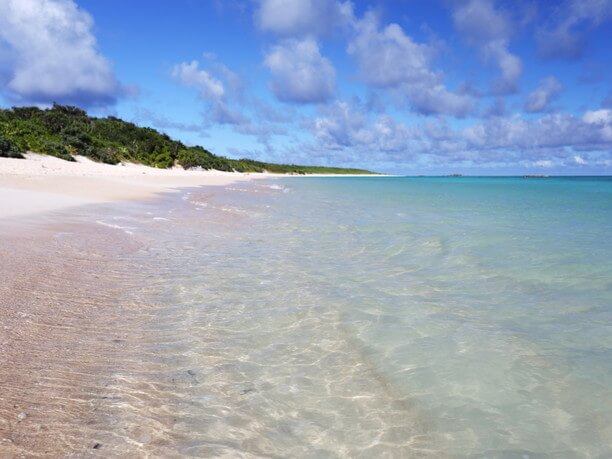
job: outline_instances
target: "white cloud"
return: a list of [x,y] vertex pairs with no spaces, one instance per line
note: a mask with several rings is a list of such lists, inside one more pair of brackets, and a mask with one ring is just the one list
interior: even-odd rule
[[184,62],[174,66],[171,71],[171,76],[180,84],[197,90],[200,97],[209,105],[207,114],[210,120],[220,124],[239,125],[248,125],[250,121],[241,111],[231,108],[232,101],[236,99],[241,89],[241,82],[238,76],[224,65],[216,61],[214,56],[205,55],[206,58],[212,61],[210,69],[201,69],[199,62],[195,60],[189,63]]
[[588,164],[586,160],[584,159],[579,155],[575,155],[573,158],[575,163],[579,165],[584,165]]
[[359,139],[363,137],[362,133],[368,122],[367,116],[364,113],[353,111],[347,102],[337,102],[324,110],[326,112],[321,116],[315,118],[312,124],[314,135],[325,147],[334,148],[349,147],[359,143]]
[[265,63],[272,75],[271,88],[278,99],[285,102],[308,103],[317,103],[326,101],[333,95],[335,87],[335,70],[330,61],[321,55],[318,45],[314,39],[307,38],[302,40],[289,39],[273,47],[265,57]]
[[530,93],[527,97],[525,104],[525,110],[532,113],[544,111],[549,105],[552,100],[558,95],[562,88],[560,82],[555,78],[551,76],[542,80],[539,87]]
[[335,28],[346,24],[352,20],[353,16],[352,4],[350,1],[342,2],[335,0],[261,0],[255,14],[256,23],[263,30],[286,36],[316,36],[330,33]]
[[583,115],[583,119],[586,123],[604,125],[608,124],[612,124],[612,110],[608,109],[599,109],[601,110],[588,111]]
[[522,73],[522,62],[518,57],[508,51],[507,46],[501,42],[493,42],[484,48],[483,52],[486,57],[490,57],[497,62],[501,75],[493,84],[493,91],[497,94],[507,94],[516,92],[518,88],[518,83]]
[[220,101],[224,97],[225,91],[223,83],[211,75],[208,71],[199,69],[199,62],[195,60],[190,63],[182,63],[174,66],[171,73],[174,78],[185,86],[193,87],[199,91],[202,98],[215,102]]
[[604,140],[612,142],[612,110],[608,109],[600,109],[602,110],[588,111],[583,115],[583,121],[590,125],[594,125],[599,131],[601,135]]
[[397,24],[391,24],[381,28],[377,17],[372,13],[368,13],[363,19],[355,23],[355,33],[346,50],[357,60],[361,75],[365,82],[376,87],[391,90],[396,90],[407,97],[414,109],[422,113],[430,114],[437,113],[464,116],[473,110],[474,101],[469,95],[452,93],[443,85],[442,76],[431,68],[434,51],[432,47],[416,42]]
[[509,118],[495,117],[464,128],[453,128],[443,119],[432,120],[416,125],[408,125],[397,121],[386,115],[369,116],[364,107],[344,102],[337,102],[323,109],[309,126],[318,143],[312,150],[330,151],[329,155],[336,157],[336,151],[350,152],[356,162],[365,162],[375,157],[382,161],[401,163],[417,158],[428,157],[447,164],[465,161],[481,164],[501,163],[506,164],[520,163],[541,167],[551,167],[557,164],[576,164],[585,159],[578,152],[587,150],[599,152],[602,161],[608,161],[612,152],[612,139],[604,128],[612,125],[612,114],[587,112],[582,118],[570,115],[548,114],[535,119],[527,119],[517,115]]
[[489,0],[471,0],[460,4],[453,13],[453,19],[455,27],[468,43],[479,48],[484,59],[494,61],[500,72],[500,77],[493,84],[494,93],[505,94],[516,92],[522,71],[522,61],[508,50],[512,27],[510,19],[503,13],[495,9],[493,2]]
[[316,117],[311,126],[314,134],[318,141],[326,148],[337,149],[357,147],[368,150],[373,154],[379,151],[384,152],[406,151],[411,136],[409,128],[386,115],[378,115],[371,124],[366,112],[353,104],[338,101],[332,105],[324,108],[320,116]]
[[53,101],[83,105],[93,105],[113,103],[122,90],[116,79],[110,64],[98,51],[95,37],[92,32],[93,20],[89,14],[77,6],[73,0],[0,0],[0,46],[8,50],[4,56],[5,93],[12,101],[27,103],[49,103]]
[[357,33],[348,46],[348,53],[356,57],[363,77],[367,83],[381,87],[393,87],[403,83],[416,83],[426,80],[432,81],[436,80],[436,76],[429,67],[433,52],[429,46],[417,43],[404,33],[403,29],[398,24],[391,24],[380,30],[378,21],[373,14],[369,14],[357,24]]
[[442,83],[421,82],[406,89],[408,95],[414,108],[419,112],[426,115],[441,114],[446,114],[461,117],[466,116],[472,112],[474,107],[474,101],[470,95],[450,92]]
[[[266,104],[256,98],[245,96],[242,78],[218,60],[213,53],[203,53],[206,67],[201,69],[199,61],[185,62],[175,65],[171,71],[171,76],[182,85],[196,90],[200,98],[205,102],[206,108],[204,118],[197,128],[201,133],[214,124],[227,125],[235,132],[244,135],[254,136],[268,151],[270,139],[276,135],[286,135],[286,128],[281,124],[290,122],[292,118],[285,113],[276,112]],[[161,119],[157,119],[157,126],[187,130],[193,130],[193,125],[182,125],[174,126]]]

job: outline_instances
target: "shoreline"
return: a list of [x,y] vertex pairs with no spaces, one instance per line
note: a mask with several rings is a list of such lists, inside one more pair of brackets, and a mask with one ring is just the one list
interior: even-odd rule
[[[96,174],[85,162],[49,173],[39,164],[38,176],[30,171],[10,175],[0,166],[0,225],[3,231],[0,301],[5,311],[0,334],[0,353],[5,356],[5,370],[0,373],[0,451],[11,456],[101,454],[108,457],[191,454],[202,456],[236,455],[250,451],[264,456],[271,451],[270,440],[276,438],[276,420],[267,418],[258,400],[278,400],[301,407],[283,388],[293,369],[291,355],[277,355],[288,374],[277,376],[273,366],[245,376],[242,371],[244,354],[256,360],[274,334],[243,327],[243,290],[219,275],[234,264],[257,263],[262,258],[238,249],[250,232],[249,213],[265,193],[283,195],[282,189],[265,183],[231,187],[234,182],[280,177],[269,174],[200,173],[185,181],[186,171],[149,171],[134,167],[121,176]],[[420,424],[418,409],[379,387],[379,380],[342,337],[327,342],[331,349],[301,350],[299,355],[315,369],[314,380],[330,382],[332,389],[297,381],[309,407],[326,397],[356,399],[356,403],[337,407],[344,421],[361,418],[357,413],[374,412],[373,425],[398,425],[425,452],[430,440]],[[278,343],[299,343],[310,326],[292,332],[295,313],[281,309],[275,320],[283,331]],[[311,435],[321,435],[322,444],[330,450],[335,441],[322,434],[334,426],[327,420],[340,414],[325,410],[315,415]],[[263,282],[248,290],[266,298],[283,293]],[[173,276],[186,265],[192,271],[173,288]],[[259,350],[242,347],[246,337],[258,336]],[[342,354],[348,375],[338,372],[332,360]],[[285,414],[284,422],[300,431],[304,425]],[[350,447],[365,448],[371,441],[366,430],[360,444]],[[322,319],[321,325],[331,337],[334,328]],[[310,294],[310,303],[302,313],[319,306]],[[261,419],[262,426],[243,425],[248,420]],[[192,275],[211,283],[190,284]],[[319,366],[320,357],[331,359],[333,364]],[[250,197],[243,194],[250,187],[260,189]],[[45,211],[62,209],[67,211],[44,216]],[[220,431],[231,440],[219,443]],[[1,201],[13,203],[13,214]],[[255,277],[243,279],[241,283],[255,283]],[[228,408],[239,415],[226,416]],[[226,334],[228,323],[234,340]],[[328,426],[319,432],[318,422]],[[198,294],[182,297],[193,289]],[[95,206],[108,201],[113,205]],[[29,213],[32,218],[18,218]]]
[[[216,179],[171,185],[129,181],[129,175],[119,180],[105,181],[98,176],[81,176],[82,183],[99,186],[119,183],[122,194],[106,188],[81,200],[70,195],[50,192],[48,187],[69,176],[50,176],[51,180],[33,181],[43,189],[4,188],[0,179],[0,193],[11,192],[13,197],[32,199],[27,204],[32,212],[9,215],[1,200],[0,224],[1,232],[0,299],[3,315],[0,325],[0,353],[3,357],[3,369],[0,373],[0,457],[96,455],[98,448],[105,457],[143,457],[154,450],[158,456],[174,455],[174,442],[189,440],[178,430],[185,413],[175,393],[195,379],[189,373],[167,376],[157,356],[156,343],[172,337],[159,331],[160,317],[172,321],[172,315],[159,312],[172,307],[143,294],[158,268],[140,253],[144,242],[117,226],[100,224],[96,218],[109,219],[116,213],[140,215],[144,208],[158,209],[163,213],[168,202],[181,202],[185,186],[223,186],[240,180]],[[176,408],[172,415],[156,408],[162,401]],[[54,207],[41,208],[40,199],[49,199]],[[185,358],[177,353],[173,360],[181,362]],[[100,210],[98,203],[111,203]],[[46,215],[51,209],[63,212]],[[165,226],[165,218],[155,224]]]
[[[234,281],[227,270],[238,276],[257,268],[277,242],[265,236],[252,211],[285,192],[266,184],[252,183],[240,188],[198,189],[179,194],[165,194],[146,202],[81,207],[49,217],[35,216],[36,225],[23,225],[20,219],[0,221],[6,229],[0,251],[4,258],[0,299],[6,311],[0,342],[6,365],[0,376],[0,451],[11,456],[40,454],[55,456],[100,454],[106,457],[191,455],[201,457],[251,455],[303,455],[306,440],[319,437],[320,447],[331,451],[339,440],[343,448],[366,449],[382,426],[396,426],[420,451],[426,451],[431,440],[422,425],[419,409],[380,381],[374,369],[338,330],[338,312],[321,310],[315,291],[303,290],[300,302],[291,308],[279,307],[266,327],[255,327],[245,322],[261,320],[285,295],[271,280],[293,279],[287,270],[272,269]],[[356,431],[365,412],[367,427],[350,443],[342,442],[344,430]],[[332,408],[318,408],[320,400],[352,400]],[[278,404],[282,418],[268,417],[267,403]],[[301,364],[310,367],[313,373],[302,379],[296,373]],[[305,344],[326,336],[325,347],[310,348]],[[271,253],[271,267],[283,262],[282,253]],[[258,253],[242,249],[255,241],[263,247]],[[295,419],[293,410],[304,410],[306,420]],[[286,433],[293,431],[299,441],[293,445]],[[302,399],[286,388],[295,386]],[[252,186],[258,192],[244,196]],[[242,309],[244,301],[255,307]],[[309,321],[298,318],[313,313]],[[118,225],[103,225],[98,219]]]
[[180,188],[203,186],[224,186],[232,183],[260,178],[271,178],[273,174],[261,174],[257,177],[252,174],[212,171],[189,171],[182,169],[161,169],[135,164],[113,165],[98,163],[83,157],[77,157],[77,162],[69,162],[52,156],[28,153],[25,159],[0,158],[0,219],[62,209],[82,205],[120,201],[149,199],[160,193],[175,192]]
[[[149,199],[160,193],[175,192],[182,188],[205,186],[225,186],[236,182],[293,177],[362,177],[362,175],[326,174],[288,175],[268,173],[255,173],[227,172],[212,170],[185,170],[181,168],[161,169],[137,164],[127,163],[112,165],[95,162],[83,156],[75,156],[76,162],[70,162],[51,156],[28,152],[25,159],[5,158],[0,156],[0,218],[11,218],[36,213],[63,209],[81,205],[121,201]],[[366,177],[387,177],[384,175],[370,175]]]

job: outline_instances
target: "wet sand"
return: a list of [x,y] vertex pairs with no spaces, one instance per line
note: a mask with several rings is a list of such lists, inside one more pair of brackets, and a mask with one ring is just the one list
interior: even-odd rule
[[158,457],[176,457],[175,444],[188,440],[175,433],[175,423],[183,416],[180,407],[183,402],[176,388],[191,382],[194,376],[185,371],[168,377],[164,364],[150,348],[165,339],[172,340],[180,339],[175,330],[160,330],[155,303],[142,301],[139,294],[150,277],[150,270],[142,269],[140,255],[143,245],[116,229],[80,222],[56,223],[57,218],[42,218],[1,225],[0,258],[4,261],[0,266],[0,303],[3,313],[0,332],[0,353],[2,360],[0,375],[0,457],[148,457],[151,453]]
[[[209,171],[161,170],[137,165],[111,166],[92,162],[83,157],[72,163],[48,156],[29,154],[26,160],[0,158],[0,341],[0,457],[57,457],[104,450],[106,443],[120,444],[121,455],[139,452],[138,432],[127,433],[128,442],[111,439],[121,430],[112,424],[123,417],[120,398],[112,395],[113,376],[121,370],[137,371],[140,362],[127,359],[135,335],[126,330],[122,321],[132,309],[146,323],[147,305],[135,305],[135,298],[126,298],[126,293],[137,291],[142,282],[132,254],[138,248],[136,242],[115,229],[71,220],[70,208],[105,202],[154,199],[161,193],[174,191],[185,186],[222,185],[252,179],[250,175]],[[172,414],[159,419],[162,432],[164,423],[172,423]],[[49,216],[45,213],[63,211],[67,213]],[[146,431],[146,422],[140,425]]]
[[106,416],[107,391],[113,371],[114,359],[126,342],[115,323],[124,285],[113,281],[123,275],[125,267],[121,262],[121,255],[135,249],[128,239],[118,240],[117,234],[107,229],[65,224],[24,225],[3,223],[1,228],[0,259],[2,321],[0,333],[0,354],[3,360],[0,375],[0,452],[2,457],[57,457],[99,449],[104,445],[98,423]]

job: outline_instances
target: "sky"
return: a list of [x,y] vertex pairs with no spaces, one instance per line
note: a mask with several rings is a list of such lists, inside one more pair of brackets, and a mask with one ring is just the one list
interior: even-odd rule
[[288,163],[346,166],[410,175],[466,174],[477,175],[557,174],[570,175],[612,174],[612,0],[508,1],[482,0],[132,0],[0,0],[0,107],[32,105],[48,106],[54,102],[79,106],[95,116],[115,116],[162,131],[190,145],[200,145],[222,156]]

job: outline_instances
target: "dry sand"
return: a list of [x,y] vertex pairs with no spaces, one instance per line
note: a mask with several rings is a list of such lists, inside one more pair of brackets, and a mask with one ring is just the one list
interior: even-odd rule
[[160,169],[134,164],[110,165],[94,162],[84,157],[76,157],[77,162],[69,162],[51,156],[28,153],[26,159],[0,158],[0,218],[12,217],[84,204],[146,198],[150,197],[158,193],[172,191],[178,188],[208,185],[225,185],[238,181],[269,177],[271,174],[249,174],[214,171],[187,171],[180,168],[170,169]]

